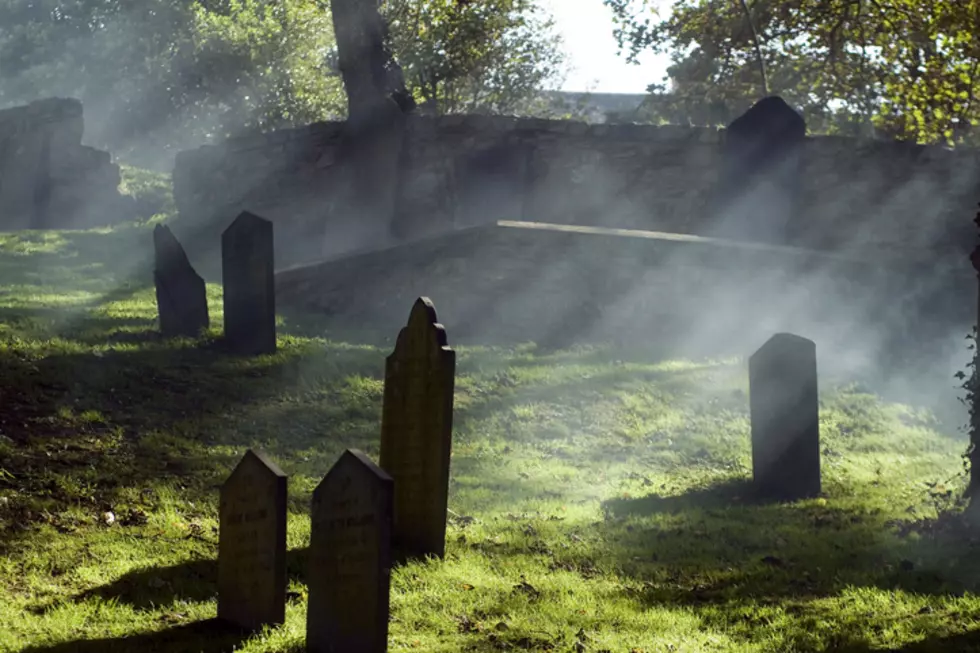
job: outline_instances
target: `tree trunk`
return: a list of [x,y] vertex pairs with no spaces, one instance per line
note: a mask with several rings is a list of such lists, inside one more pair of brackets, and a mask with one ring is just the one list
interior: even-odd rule
[[348,98],[348,116],[340,160],[349,181],[345,185],[349,194],[344,210],[358,213],[365,234],[392,232],[396,208],[405,115],[415,110],[415,103],[406,88],[403,75],[389,47],[387,26],[381,14],[379,0],[331,0],[332,15],[337,42],[338,64]]

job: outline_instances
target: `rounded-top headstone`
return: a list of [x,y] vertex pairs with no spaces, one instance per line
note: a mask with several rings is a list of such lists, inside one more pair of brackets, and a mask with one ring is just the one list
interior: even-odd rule
[[400,559],[444,556],[452,428],[455,369],[455,353],[448,345],[445,329],[439,324],[432,301],[422,296],[414,304],[406,326],[399,333],[394,351],[386,360],[385,382],[382,416],[380,465],[395,481],[393,542]]
[[819,414],[815,342],[790,333],[778,333],[771,338],[750,357],[749,362],[753,474],[756,487],[762,497],[780,500],[793,500],[818,495],[821,488],[819,434]]

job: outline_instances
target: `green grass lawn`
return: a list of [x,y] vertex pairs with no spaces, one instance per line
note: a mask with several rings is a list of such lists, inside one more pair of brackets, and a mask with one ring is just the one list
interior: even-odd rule
[[[961,488],[963,439],[920,408],[885,404],[858,387],[820,382],[824,497],[790,504],[755,504],[747,495],[750,461],[746,361],[664,361],[644,352],[590,348],[548,353],[529,345],[507,349],[459,349],[447,557],[395,568],[392,579],[390,651],[545,651],[638,653],[694,651],[980,651],[980,561],[973,536],[945,511]],[[90,652],[302,651],[305,625],[304,551],[309,539],[308,508],[312,490],[346,447],[358,447],[377,460],[385,346],[302,336],[287,320],[280,323],[279,354],[251,359],[227,357],[209,345],[221,328],[221,287],[209,286],[213,333],[199,342],[160,340],[156,334],[150,227],[129,225],[111,230],[0,235],[0,651]],[[289,599],[286,625],[245,638],[216,630],[217,488],[248,447],[262,448],[289,474]]]

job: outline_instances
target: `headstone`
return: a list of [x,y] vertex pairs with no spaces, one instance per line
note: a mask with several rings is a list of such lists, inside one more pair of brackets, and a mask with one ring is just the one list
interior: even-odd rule
[[821,489],[816,350],[814,341],[787,333],[777,333],[749,358],[752,455],[754,481],[760,497],[778,500],[794,500],[818,495]]
[[440,557],[444,556],[451,446],[455,369],[455,352],[448,346],[445,328],[438,323],[434,306],[428,298],[422,297],[414,303],[407,325],[399,333],[394,351],[386,360],[381,436],[380,466],[394,479],[395,487],[393,529],[393,544],[399,559],[420,558],[430,555]]
[[387,649],[391,555],[391,526],[393,502],[393,480],[361,451],[348,449],[340,458],[313,493],[309,555],[306,647],[310,653],[384,653]]
[[744,114],[732,122],[725,131],[723,172],[715,208],[717,224],[712,235],[743,240],[782,243],[790,241],[793,235],[792,218],[800,212],[802,173],[801,166],[806,127],[803,117],[776,95],[759,100]]
[[261,453],[249,449],[220,490],[218,572],[218,618],[249,631],[259,630],[265,625],[280,625],[285,619],[286,585],[286,517],[287,477],[276,465]]
[[154,229],[153,236],[155,256],[154,278],[161,333],[166,337],[198,337],[202,331],[210,325],[205,281],[192,267],[183,248],[170,229],[164,225],[157,225]]
[[241,354],[254,355],[274,353],[276,348],[274,257],[273,223],[248,212],[242,212],[222,235],[222,270],[225,341],[230,351]]

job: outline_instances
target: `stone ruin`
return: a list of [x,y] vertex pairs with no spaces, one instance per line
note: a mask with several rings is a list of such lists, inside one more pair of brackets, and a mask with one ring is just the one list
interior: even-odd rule
[[127,200],[119,194],[120,172],[118,165],[113,164],[109,153],[82,145],[84,125],[82,103],[74,99],[49,98],[0,111],[0,230],[85,228],[115,223],[128,214]]

